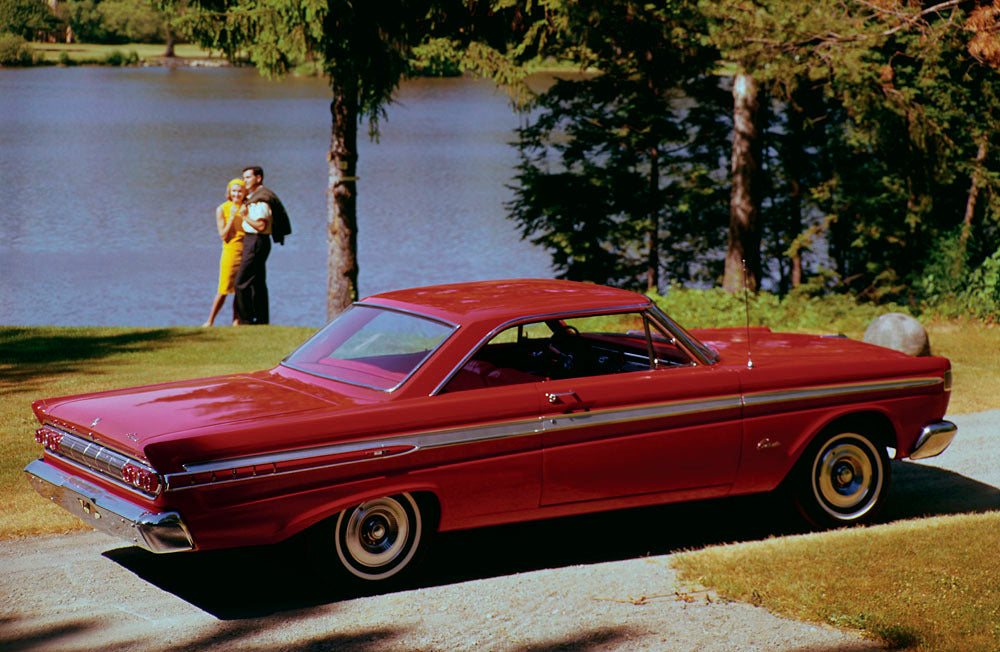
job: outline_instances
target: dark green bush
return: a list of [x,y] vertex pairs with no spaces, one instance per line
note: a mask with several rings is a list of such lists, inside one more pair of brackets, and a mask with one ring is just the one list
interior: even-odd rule
[[5,66],[20,66],[31,65],[33,62],[32,54],[24,38],[18,35],[10,33],[0,34],[0,65]]
[[106,58],[104,64],[112,66],[119,66],[132,65],[138,62],[139,58],[137,52],[131,50],[127,55],[116,49],[109,53]]

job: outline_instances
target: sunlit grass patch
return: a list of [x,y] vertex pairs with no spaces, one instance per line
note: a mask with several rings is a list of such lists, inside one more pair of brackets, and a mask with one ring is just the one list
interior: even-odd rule
[[953,366],[953,387],[949,410],[953,414],[967,413],[1000,408],[1000,326],[969,320],[932,323],[927,327],[933,354],[949,357]]
[[[134,52],[140,60],[156,59],[164,56],[165,44],[130,43],[126,44],[48,43],[33,42],[28,45],[37,55],[41,55],[45,61],[53,63],[88,64],[103,64],[116,52],[130,54]],[[176,44],[175,49],[175,56],[180,59],[189,58],[205,59],[212,58],[210,52],[194,44]]]
[[673,562],[685,579],[712,588],[724,597],[756,604],[790,617],[863,630],[894,646],[917,650],[980,650],[984,652],[1000,651],[1000,554],[1000,513],[948,516],[710,548],[677,556]]

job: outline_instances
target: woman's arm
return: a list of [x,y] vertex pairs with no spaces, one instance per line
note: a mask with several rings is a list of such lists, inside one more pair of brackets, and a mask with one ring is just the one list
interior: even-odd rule
[[224,213],[224,204],[220,204],[216,210],[217,231],[224,242],[227,240],[226,236],[230,228],[232,221],[231,216],[227,222]]

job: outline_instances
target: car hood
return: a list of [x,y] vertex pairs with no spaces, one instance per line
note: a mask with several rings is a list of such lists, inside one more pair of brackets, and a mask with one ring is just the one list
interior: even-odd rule
[[138,451],[147,440],[166,434],[250,420],[259,420],[280,415],[335,409],[355,404],[350,398],[265,371],[256,373],[206,378],[36,401],[33,406],[40,421],[64,426],[84,435],[113,444],[116,448]]
[[746,357],[748,334],[751,355],[755,358],[790,361],[814,362],[846,354],[863,354],[883,358],[909,357],[902,353],[840,336],[819,335],[781,332],[773,332],[767,327],[737,327],[693,330],[692,334],[718,352],[722,358]]
[[932,356],[916,357],[887,348],[839,336],[830,336],[775,332],[766,327],[749,328],[723,328],[692,331],[695,336],[717,352],[723,366],[747,368],[748,357],[752,362],[754,371],[783,371],[782,377],[789,381],[799,378],[803,381],[815,382],[817,370],[822,370],[823,378],[830,382],[921,373],[939,373],[949,365],[946,359]]

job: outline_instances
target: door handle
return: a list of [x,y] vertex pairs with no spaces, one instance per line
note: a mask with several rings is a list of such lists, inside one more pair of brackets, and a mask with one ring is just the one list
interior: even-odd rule
[[593,405],[593,401],[586,402],[582,401],[575,391],[568,391],[564,392],[551,392],[546,394],[548,402],[553,405],[562,405],[567,411],[582,410],[589,410]]
[[579,402],[579,398],[574,391],[567,391],[569,392],[548,393],[547,398],[549,403],[554,405],[566,402],[566,399],[571,398],[576,399],[572,402]]

